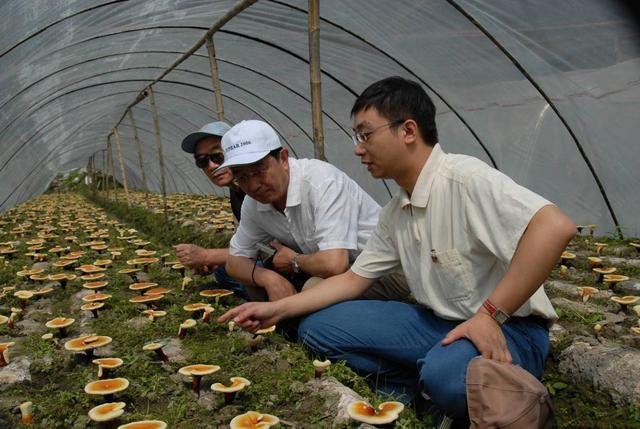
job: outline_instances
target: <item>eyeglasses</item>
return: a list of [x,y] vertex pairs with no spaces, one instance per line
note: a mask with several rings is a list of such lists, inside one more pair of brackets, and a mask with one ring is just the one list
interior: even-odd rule
[[385,127],[393,127],[403,123],[407,119],[401,119],[384,124],[377,127],[372,130],[365,132],[358,132],[354,130],[356,132],[352,136],[353,143],[357,146],[359,143],[363,143],[367,142],[370,135],[376,131]]
[[244,171],[240,173],[233,171],[234,183],[239,186],[248,183],[252,178],[257,177],[263,177],[269,169],[270,166],[268,162],[262,161],[257,165],[253,169],[248,171]]
[[208,167],[210,161],[218,165],[222,164],[224,161],[224,155],[221,153],[216,153],[210,154],[199,155],[195,157],[195,163],[197,167],[203,169]]

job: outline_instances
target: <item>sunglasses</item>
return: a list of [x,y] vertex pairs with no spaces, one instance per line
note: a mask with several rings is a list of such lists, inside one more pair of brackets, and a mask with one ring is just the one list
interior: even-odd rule
[[222,164],[224,161],[224,155],[220,153],[213,154],[209,154],[201,155],[195,157],[195,163],[197,167],[203,169],[208,167],[210,161],[218,165]]

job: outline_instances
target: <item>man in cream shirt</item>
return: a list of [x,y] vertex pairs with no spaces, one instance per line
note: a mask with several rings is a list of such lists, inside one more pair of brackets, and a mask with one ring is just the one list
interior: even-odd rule
[[[299,335],[312,350],[333,360],[343,360],[360,373],[371,374],[381,392],[395,395],[407,401],[422,393],[429,396],[438,409],[454,420],[454,427],[468,427],[465,377],[470,361],[477,356],[517,364],[536,377],[541,377],[549,348],[548,325],[557,317],[541,286],[576,231],[574,223],[557,207],[479,160],[468,156],[446,154],[439,145],[433,103],[419,84],[396,76],[374,83],[359,96],[353,107],[355,152],[373,177],[394,179],[401,189],[383,209],[377,227],[367,245],[349,271],[326,280],[310,290],[275,303],[242,305],[228,312],[218,320],[232,319],[248,331],[271,325],[283,319],[313,312],[300,323]],[[371,285],[374,280],[400,265],[405,273],[409,286],[419,305],[394,302],[353,300]]]

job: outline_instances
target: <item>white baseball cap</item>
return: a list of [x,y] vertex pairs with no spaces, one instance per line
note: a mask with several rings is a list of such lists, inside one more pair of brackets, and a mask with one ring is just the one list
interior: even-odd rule
[[215,170],[235,166],[252,164],[264,158],[271,151],[282,147],[278,136],[274,129],[265,122],[257,120],[246,120],[240,122],[227,131],[222,138],[222,147],[225,157],[225,162]]
[[231,127],[227,123],[220,121],[205,124],[199,131],[187,135],[182,142],[181,146],[184,152],[195,153],[195,148],[198,142],[204,138],[213,136],[218,137],[222,137]]

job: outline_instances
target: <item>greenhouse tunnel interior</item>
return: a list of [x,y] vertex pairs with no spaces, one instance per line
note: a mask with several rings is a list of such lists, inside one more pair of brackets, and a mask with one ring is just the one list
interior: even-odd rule
[[[394,182],[372,179],[353,152],[351,107],[357,95],[377,79],[397,75],[420,82],[435,102],[440,143],[446,152],[474,155],[558,205],[579,224],[598,224],[598,234],[640,235],[639,169],[640,149],[640,30],[637,13],[625,2],[613,0],[522,1],[500,0],[474,1],[455,0],[399,1],[360,0],[320,0],[320,57],[322,118],[326,160],[349,174],[382,205],[399,189]],[[113,128],[118,128],[129,187],[141,189],[142,183],[133,130],[126,107],[239,2],[224,0],[69,0],[62,2],[31,0],[2,2],[3,30],[0,34],[0,213],[45,191],[55,175],[85,167],[93,154],[99,170],[108,138],[114,147]],[[314,158],[313,126],[309,74],[308,0],[259,0],[231,18],[213,35],[225,120],[233,124],[245,119],[261,119],[272,125],[294,158]],[[166,172],[166,192],[224,195],[225,191],[212,185],[179,146],[183,136],[218,118],[207,47],[203,45],[153,86]],[[152,112],[148,97],[131,107],[141,144],[147,183],[152,192],[162,192]],[[122,181],[118,161],[114,158],[116,180]]]

